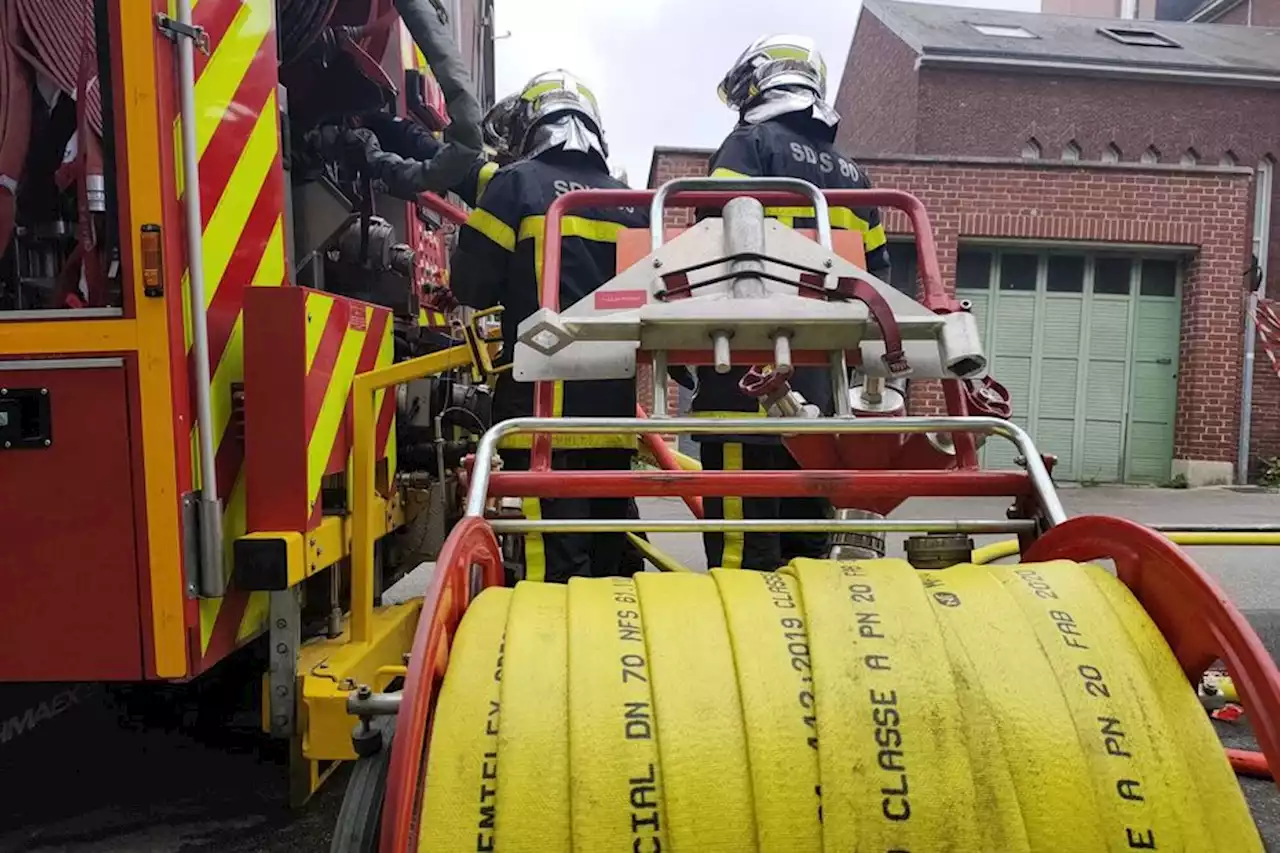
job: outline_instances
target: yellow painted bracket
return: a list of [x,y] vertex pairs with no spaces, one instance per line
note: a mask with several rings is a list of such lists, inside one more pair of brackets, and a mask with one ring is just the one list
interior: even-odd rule
[[367,642],[350,642],[350,630],[333,639],[320,639],[304,644],[299,654],[300,702],[300,729],[303,733],[302,756],[312,761],[353,760],[357,757],[352,746],[351,734],[358,720],[347,713],[347,695],[359,685],[368,685],[375,691],[384,691],[391,681],[404,673],[403,655],[411,648],[421,608],[421,599],[414,599],[405,603],[376,608],[368,617],[369,638]]
[[[239,587],[250,590],[283,590],[291,587],[350,556],[355,524],[350,517],[328,516],[314,530],[304,533],[288,531],[251,533],[237,538],[234,549],[236,582]],[[404,524],[405,516],[401,497],[398,493],[389,500],[376,493],[373,498],[374,511],[382,520],[374,531],[379,539]]]
[[373,638],[374,590],[374,543],[385,527],[385,509],[380,507],[375,481],[376,463],[376,427],[375,396],[377,391],[415,380],[471,366],[473,362],[471,347],[462,345],[356,375],[352,388],[353,440],[351,475],[351,514],[353,522],[350,552],[352,569],[351,590],[350,643],[369,643]]
[[473,379],[478,382],[487,381],[499,374],[511,370],[511,365],[495,366],[493,360],[502,342],[501,331],[495,336],[485,335],[480,326],[481,320],[492,317],[500,317],[504,309],[500,305],[472,313],[465,330],[465,337],[471,350]]

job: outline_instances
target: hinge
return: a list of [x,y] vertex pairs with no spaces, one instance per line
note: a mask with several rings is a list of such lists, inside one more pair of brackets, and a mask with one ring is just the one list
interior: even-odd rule
[[155,18],[157,29],[166,37],[175,42],[180,38],[188,38],[192,40],[194,46],[206,56],[210,54],[210,41],[207,31],[203,27],[185,24],[162,13],[158,13]]

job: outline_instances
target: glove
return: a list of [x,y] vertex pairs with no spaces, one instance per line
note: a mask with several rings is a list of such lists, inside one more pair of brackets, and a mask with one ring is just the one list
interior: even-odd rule
[[426,300],[428,304],[437,310],[447,313],[459,307],[459,303],[450,288],[439,286],[428,286],[426,290]]

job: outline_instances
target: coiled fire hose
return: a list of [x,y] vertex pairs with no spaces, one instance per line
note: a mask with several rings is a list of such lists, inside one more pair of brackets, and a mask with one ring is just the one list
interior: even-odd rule
[[458,630],[432,724],[419,851],[779,851],[1130,851],[1135,849],[1253,851],[1264,849],[1221,747],[1167,644],[1129,590],[1101,568],[1063,561],[1015,566],[963,565],[940,571],[916,571],[900,559],[845,563],[801,559],[776,574],[718,570],[705,574],[655,574],[487,589],[473,601]]

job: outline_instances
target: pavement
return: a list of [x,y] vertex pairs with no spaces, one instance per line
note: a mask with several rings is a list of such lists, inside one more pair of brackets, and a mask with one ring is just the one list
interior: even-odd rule
[[[231,661],[214,671],[218,677],[184,688],[113,688],[62,685],[0,686],[0,853],[277,853],[325,852],[347,777],[341,769],[305,808],[292,812],[286,805],[284,758],[255,732],[252,707],[253,661]],[[1068,513],[1114,514],[1150,523],[1280,524],[1280,495],[1254,490],[1176,490],[1078,486],[1060,491]],[[1280,654],[1280,565],[1273,548],[1190,548],[1193,557],[1213,576],[1253,624],[1274,656]],[[907,502],[894,516],[908,518],[1004,518],[1004,501],[971,498],[959,509],[953,500],[917,500]],[[1280,798],[1273,783],[1242,779],[1242,786],[1269,848],[1280,852]],[[700,541],[695,535],[654,534],[656,545],[693,569],[706,569]],[[640,501],[644,517],[687,517],[687,511],[679,500],[648,499]],[[395,598],[421,594],[430,578],[430,566],[411,573],[393,591]],[[1225,743],[1248,747],[1254,742],[1246,724],[1217,725]],[[891,554],[901,544],[890,539]]]

